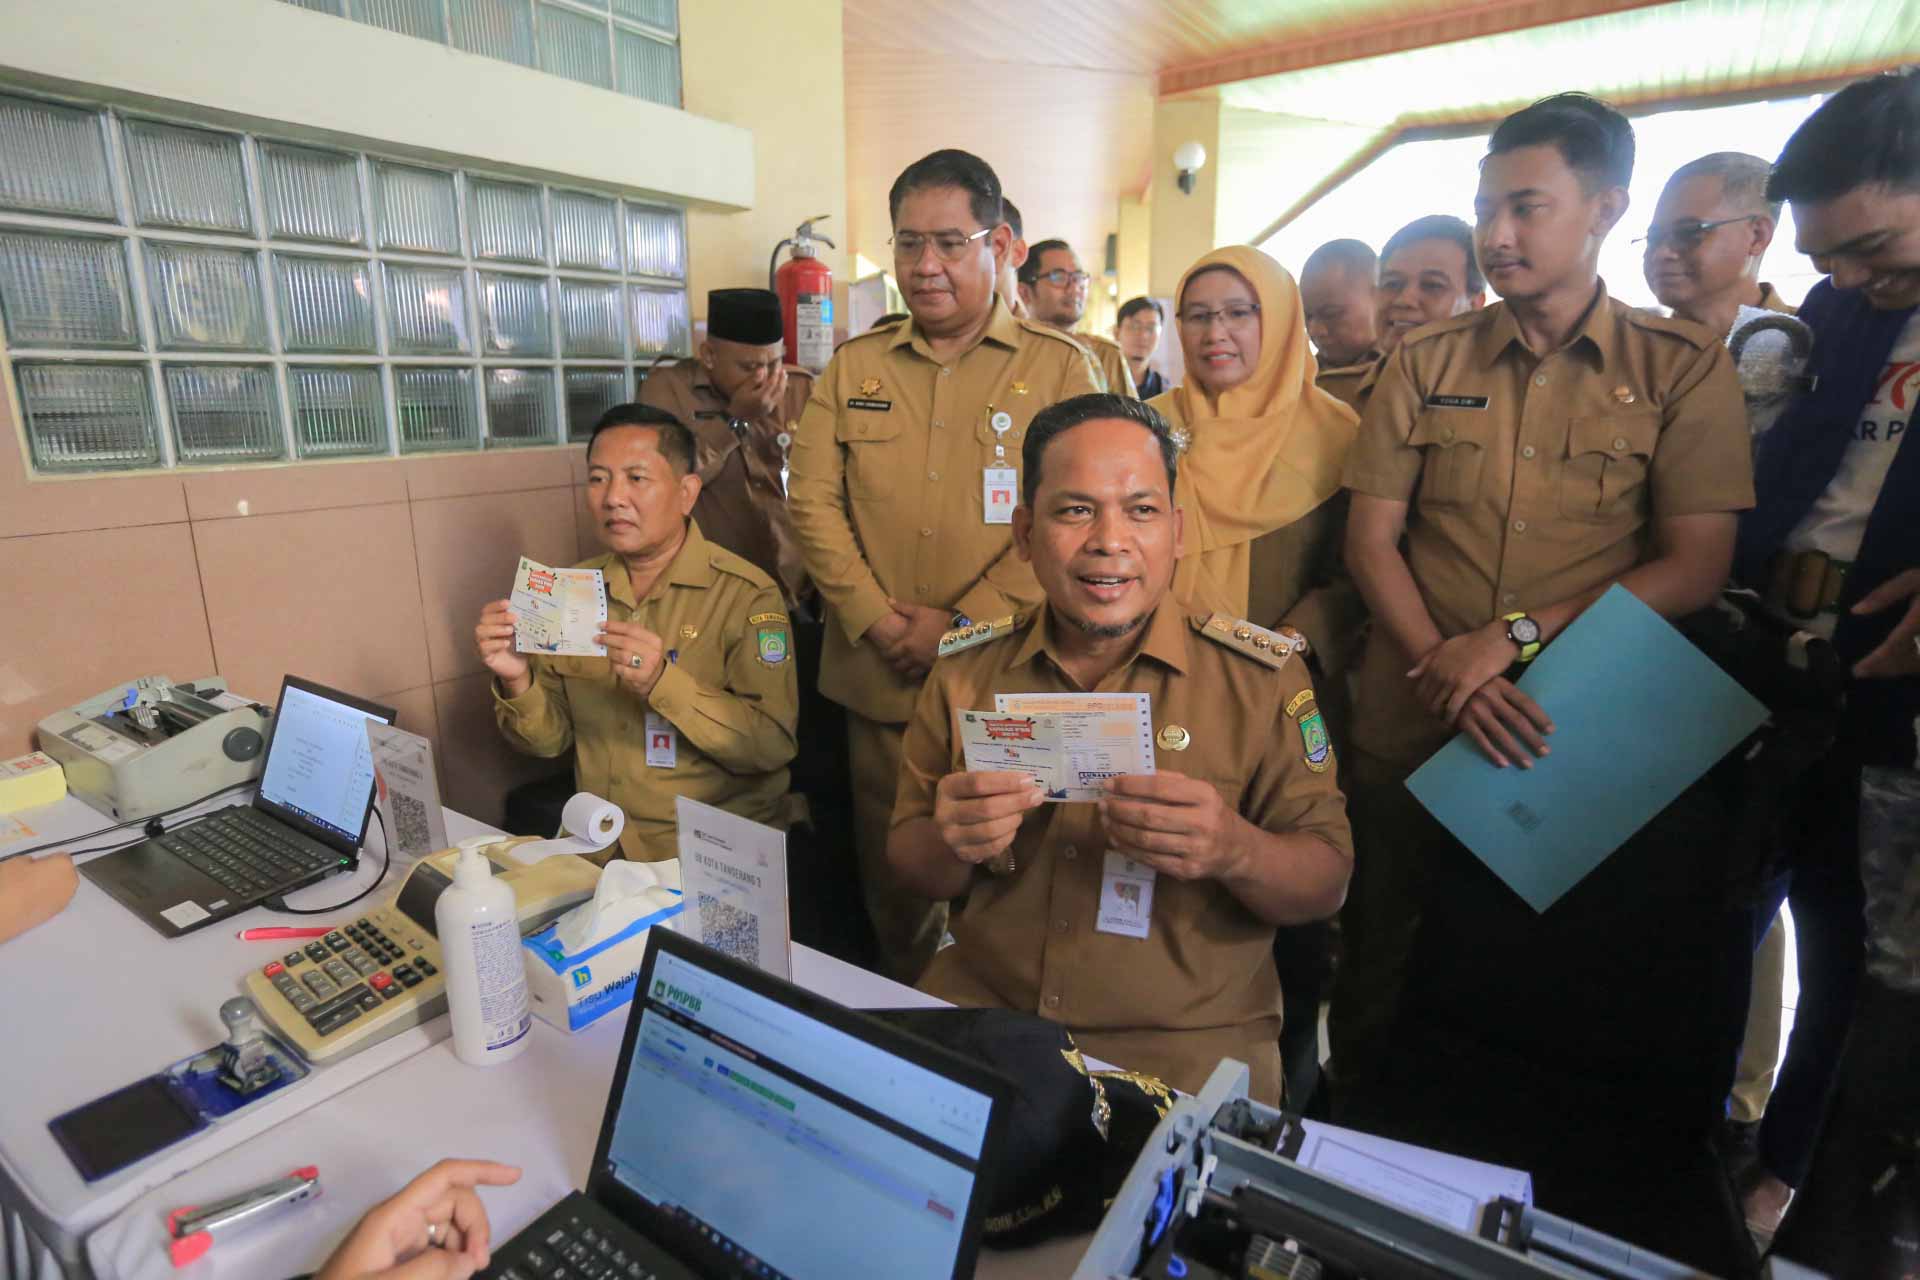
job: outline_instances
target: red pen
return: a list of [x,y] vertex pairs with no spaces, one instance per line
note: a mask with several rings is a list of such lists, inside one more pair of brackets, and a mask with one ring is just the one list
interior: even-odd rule
[[322,937],[335,930],[327,927],[309,928],[276,926],[251,928],[239,930],[236,937],[244,941],[271,940],[306,939]]

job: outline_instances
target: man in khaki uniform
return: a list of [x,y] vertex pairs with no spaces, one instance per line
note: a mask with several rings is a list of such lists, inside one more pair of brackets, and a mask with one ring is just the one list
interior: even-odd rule
[[[1485,282],[1476,263],[1472,229],[1462,220],[1446,215],[1432,215],[1412,221],[1393,235],[1379,256],[1375,302],[1375,329],[1380,357],[1393,353],[1407,332],[1485,306]],[[1322,370],[1315,383],[1362,414],[1381,373],[1384,359],[1376,358],[1361,364]]]
[[1375,329],[1375,292],[1378,262],[1372,248],[1357,239],[1338,239],[1319,246],[1307,259],[1298,277],[1303,317],[1322,372],[1348,368],[1365,369],[1380,356]]
[[[903,876],[931,897],[968,896],[952,927],[957,943],[938,954],[921,987],[962,1005],[1014,1008],[1066,1024],[1086,1052],[1194,1092],[1223,1056],[1251,1065],[1254,1097],[1279,1102],[1281,994],[1271,952],[1275,925],[1322,919],[1338,907],[1351,866],[1349,829],[1322,720],[1301,659],[1286,639],[1237,619],[1194,612],[1169,594],[1182,521],[1171,500],[1177,453],[1170,428],[1154,409],[1120,395],[1088,395],[1052,407],[1032,424],[1025,446],[1025,486],[1014,534],[1046,594],[1046,604],[1014,621],[953,632],[921,695],[909,730],[888,855]],[[1112,779],[1099,803],[1045,803],[1026,774],[967,771],[955,713],[992,708],[997,694],[1146,694],[1150,700],[1157,772]]]
[[1115,340],[1096,334],[1075,331],[1087,308],[1090,279],[1074,250],[1064,240],[1050,239],[1034,245],[1019,272],[1019,292],[1029,317],[1068,336],[1089,353],[1102,377],[1101,390],[1139,397],[1126,355]]
[[[1727,352],[1709,331],[1617,303],[1595,274],[1601,242],[1625,211],[1633,154],[1632,128],[1616,111],[1584,95],[1560,94],[1508,118],[1493,135],[1476,196],[1478,260],[1503,302],[1411,331],[1383,367],[1347,463],[1353,497],[1346,560],[1376,620],[1359,672],[1349,765],[1359,870],[1346,916],[1349,954],[1334,1001],[1336,1100],[1385,1064],[1405,1069],[1404,1043],[1381,1044],[1401,996],[1413,931],[1451,939],[1457,922],[1506,912],[1511,899],[1405,792],[1405,776],[1458,730],[1497,766],[1528,768],[1547,751],[1552,721],[1513,681],[1526,663],[1616,581],[1657,612],[1674,618],[1707,606],[1727,579],[1737,515],[1754,500],[1742,401]],[[1523,981],[1564,970],[1577,944],[1588,958],[1612,945],[1579,931],[1592,917],[1561,905],[1556,926],[1576,945],[1538,935],[1532,914],[1489,944],[1529,938]],[[1527,1019],[1527,1051],[1572,1074],[1587,1060],[1563,1038],[1575,1007],[1636,989],[1624,979],[1608,992],[1564,991],[1572,1005]],[[1564,1142],[1548,1177],[1566,1177],[1582,1148]],[[1701,929],[1717,919],[1713,903],[1692,903]],[[1401,1010],[1414,1025],[1432,1026],[1427,1005]],[[1675,907],[1649,893],[1643,920]],[[1475,958],[1453,949],[1444,960],[1470,969]],[[1433,972],[1421,969],[1421,990],[1432,995]],[[1639,927],[1615,917],[1618,938]]]
[[1000,299],[1017,318],[1030,318],[1020,295],[1018,273],[1030,254],[1024,235],[1022,215],[1012,200],[1005,197],[1003,192],[1002,205],[1003,220],[1009,228],[1012,237],[1009,250],[999,264],[996,276],[996,292]]
[[1021,444],[1030,419],[1049,403],[1094,389],[1096,375],[1085,353],[1062,334],[1012,317],[994,294],[995,274],[1010,245],[997,178],[984,162],[964,152],[942,150],[907,168],[889,192],[896,268],[912,316],[892,329],[857,336],[842,345],[817,383],[801,423],[792,460],[790,510],[810,574],[825,600],[828,626],[821,668],[821,691],[847,709],[859,870],[885,968],[896,978],[916,979],[939,941],[945,908],[898,887],[883,854],[898,767],[900,737],[941,636],[959,616],[984,623],[1003,618],[1039,599],[1031,571],[1010,548]]
[[494,676],[496,722],[513,747],[548,758],[576,749],[576,786],[619,804],[628,817],[619,845],[629,860],[656,861],[677,857],[675,797],[683,795],[783,829],[788,824],[788,763],[795,754],[796,691],[788,614],[773,580],[744,559],[708,542],[689,515],[699,497],[692,433],[659,409],[630,403],[604,414],[588,444],[588,505],[607,551],[579,565],[604,572],[607,593],[606,656],[523,656],[516,652],[511,601],[496,600],[485,607],[475,633],[479,655]]
[[701,493],[692,513],[708,540],[753,563],[779,583],[795,609],[810,612],[813,594],[787,512],[784,475],[794,432],[811,391],[814,377],[802,368],[783,365],[783,329],[778,295],[762,289],[718,289],[709,292],[707,336],[697,357],[654,368],[640,385],[639,402],[668,411],[693,431]]
[[1766,185],[1773,166],[1761,157],[1722,151],[1698,158],[1676,170],[1661,193],[1644,240],[1643,266],[1649,289],[1678,318],[1695,321],[1726,342],[1745,312],[1766,311],[1792,315],[1795,310],[1758,276],[1781,215],[1781,204],[1766,200]]

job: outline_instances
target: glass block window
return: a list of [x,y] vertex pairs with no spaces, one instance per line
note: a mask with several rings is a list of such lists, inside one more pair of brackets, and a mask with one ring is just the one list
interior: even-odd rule
[[291,4],[522,66],[676,108],[681,106],[677,0],[284,0]]
[[[581,437],[607,408],[629,399],[646,364],[691,351],[684,212],[672,206],[358,151],[314,146],[73,101],[52,101],[0,84],[0,368],[17,389],[34,470],[48,474],[165,469],[561,444]],[[395,22],[435,9],[457,19],[463,0],[347,0],[349,8]],[[511,32],[514,0],[498,0],[491,12]]]

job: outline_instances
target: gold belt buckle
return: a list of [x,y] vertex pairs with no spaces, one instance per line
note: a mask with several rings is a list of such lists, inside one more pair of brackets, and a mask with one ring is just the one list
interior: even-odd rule
[[1837,561],[1820,551],[1804,551],[1790,554],[1782,553],[1776,556],[1768,595],[1769,603],[1796,618],[1810,619],[1824,612],[1835,611],[1850,564]]

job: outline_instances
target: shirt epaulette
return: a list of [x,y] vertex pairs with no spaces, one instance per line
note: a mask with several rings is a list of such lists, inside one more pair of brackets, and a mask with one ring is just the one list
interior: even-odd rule
[[1404,349],[1449,334],[1471,329],[1490,321],[1494,313],[1491,307],[1466,311],[1459,315],[1427,323],[1412,329],[1402,337],[1400,348]]
[[1618,311],[1626,321],[1638,328],[1679,338],[1701,350],[1720,345],[1720,339],[1703,326],[1695,322],[1673,317],[1661,316],[1651,311],[1640,308],[1621,306]]
[[999,619],[982,623],[974,623],[950,630],[943,634],[937,646],[936,657],[944,657],[1011,634],[1017,629],[1017,615],[1008,615]]
[[1296,653],[1304,651],[1307,643],[1303,635],[1293,628],[1283,627],[1277,631],[1258,626],[1244,619],[1234,619],[1219,612],[1205,617],[1192,616],[1190,620],[1194,629],[1210,640],[1274,669],[1283,668]]
[[1017,323],[1025,333],[1041,337],[1064,344],[1077,353],[1091,358],[1091,353],[1071,336],[1037,322],[1022,318],[1016,318]]
[[758,589],[772,589],[777,585],[767,573],[749,560],[717,544],[709,542],[708,546],[710,566],[717,572],[728,574],[743,579]]

